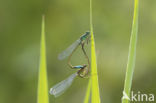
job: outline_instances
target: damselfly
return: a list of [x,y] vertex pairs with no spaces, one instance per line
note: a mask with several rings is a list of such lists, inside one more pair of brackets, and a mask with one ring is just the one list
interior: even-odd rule
[[58,59],[61,60],[65,59],[67,57],[73,53],[80,44],[82,44],[82,46],[85,42],[86,40],[88,42],[90,36],[90,32],[87,32],[84,34],[77,40],[72,44],[65,50],[61,53],[59,54]]
[[[64,93],[71,85],[73,81],[77,75],[81,77],[85,77],[88,73],[89,70],[88,70],[90,63],[89,64],[89,59],[84,48],[85,41],[86,42],[88,42],[90,36],[90,32],[87,32],[83,35],[70,46],[64,51],[60,54],[59,53],[58,59],[61,60],[62,60],[69,56],[68,63],[68,64],[71,68],[78,69],[79,69],[78,71],[70,76],[66,79],[53,86],[50,90],[50,94],[55,96],[56,97],[57,97]],[[70,62],[71,57],[73,53],[80,44],[82,48],[82,50],[88,62],[88,68],[86,64],[82,65],[72,66]]]
[[[90,32],[87,32],[84,34],[77,40],[65,50],[61,53],[59,54],[58,59],[61,60],[62,60],[69,56],[68,60],[68,64],[71,68],[76,69],[83,69],[78,71],[78,75],[81,77],[83,77],[87,75],[90,67],[90,62],[88,57],[84,48],[85,43],[87,43],[87,45],[90,38]],[[81,45],[82,49],[83,52],[87,60],[88,64],[89,65],[84,64],[84,65],[73,66],[71,63],[71,58],[73,53],[75,52],[79,45]]]

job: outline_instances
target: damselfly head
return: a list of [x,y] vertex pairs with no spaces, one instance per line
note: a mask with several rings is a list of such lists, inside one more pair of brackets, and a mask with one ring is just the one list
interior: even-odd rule
[[90,33],[88,30],[87,32],[80,37],[81,41],[85,40],[89,37]]
[[90,32],[89,31],[85,31],[87,32],[83,35],[87,38],[90,36]]
[[86,31],[86,35],[89,35],[91,33],[88,31]]

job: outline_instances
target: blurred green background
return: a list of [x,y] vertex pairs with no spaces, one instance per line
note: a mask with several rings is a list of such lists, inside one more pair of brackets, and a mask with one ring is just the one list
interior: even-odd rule
[[[47,67],[49,84],[49,88],[60,81],[66,78],[76,71],[70,69],[67,64],[67,59],[60,62],[57,58],[57,55],[82,35],[85,31],[89,30],[89,0],[0,0],[0,76],[0,103],[37,103],[37,85],[38,79],[39,57],[39,52],[41,29],[41,20],[42,14],[45,14],[46,32],[47,62]],[[93,17],[95,40],[96,45],[98,69],[100,92],[102,103],[120,103],[124,84],[124,79],[125,75],[131,29],[133,13],[133,0],[93,0]],[[139,29],[136,62],[136,66],[134,74],[132,90],[135,92],[139,91],[147,94],[152,93],[156,95],[156,19],[156,0],[140,0],[139,25]],[[61,96],[55,99],[54,97],[49,95],[50,99],[50,103],[82,103],[85,95],[88,79],[76,78],[71,87]],[[72,58],[72,64],[81,64],[84,59],[83,55],[79,49]],[[87,51],[89,54],[89,46],[87,46]]]

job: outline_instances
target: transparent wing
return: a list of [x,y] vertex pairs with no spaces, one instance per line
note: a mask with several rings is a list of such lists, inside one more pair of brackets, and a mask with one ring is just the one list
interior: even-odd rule
[[74,50],[75,48],[76,50],[76,48],[80,43],[81,42],[79,38],[78,40],[77,40],[65,50],[61,53],[58,55],[58,59],[61,60],[62,60],[69,56]]
[[75,73],[73,74],[66,79],[55,85],[50,89],[50,94],[55,96],[56,97],[57,97],[64,93],[71,85],[74,79],[77,75],[77,73]]

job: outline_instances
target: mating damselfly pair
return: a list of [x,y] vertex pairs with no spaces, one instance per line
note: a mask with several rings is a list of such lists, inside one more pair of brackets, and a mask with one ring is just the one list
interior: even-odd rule
[[[87,42],[87,45],[90,39],[90,32],[87,32],[84,34],[77,40],[65,50],[61,53],[58,55],[58,59],[61,60],[66,59],[64,58],[69,57],[68,60],[68,64],[70,68],[74,69],[78,69],[79,70],[75,73],[74,73],[66,79],[53,86],[50,90],[50,94],[55,96],[56,97],[57,97],[64,93],[71,85],[76,76],[82,77],[83,78],[87,76],[89,72],[90,66],[90,62],[86,52],[84,48],[84,46]],[[86,64],[74,66],[70,63],[71,59],[71,58],[73,54],[80,45],[81,47],[81,48],[85,57],[87,60],[88,64]]]

